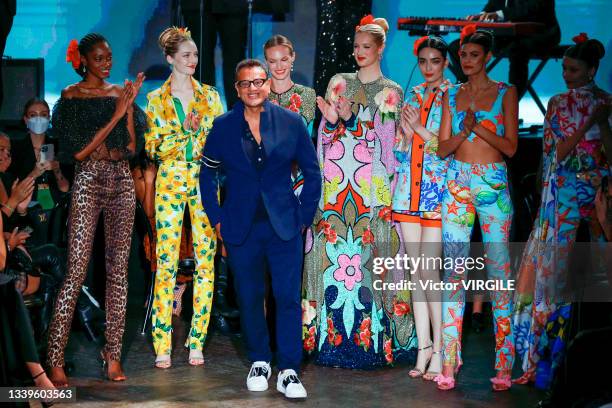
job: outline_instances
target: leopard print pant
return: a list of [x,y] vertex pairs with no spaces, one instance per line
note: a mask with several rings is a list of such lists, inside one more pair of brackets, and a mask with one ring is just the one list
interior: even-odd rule
[[64,351],[67,343],[76,302],[86,275],[98,219],[101,211],[103,212],[106,252],[105,257],[107,278],[105,307],[106,311],[105,351],[111,360],[120,360],[122,340],[124,330],[127,296],[127,275],[135,208],[135,191],[127,160],[115,162],[90,160],[78,164],[72,193],[68,224],[68,261],[66,277],[57,297],[52,321],[49,329],[48,360],[49,367],[60,367],[64,365]]

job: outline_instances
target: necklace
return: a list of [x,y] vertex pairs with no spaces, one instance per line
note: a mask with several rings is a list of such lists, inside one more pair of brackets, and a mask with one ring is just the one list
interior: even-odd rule
[[112,85],[108,85],[102,88],[88,88],[84,87],[77,83],[77,87],[81,93],[89,95],[101,96],[102,95],[109,89],[113,86]]
[[279,95],[281,95],[287,92],[293,88],[295,84],[293,81],[290,81],[290,86],[285,90],[281,92],[277,91],[271,86],[271,91],[276,94]]
[[[470,99],[470,109],[475,112],[475,102],[476,96],[480,94],[482,92],[488,90],[493,84],[494,86],[494,81],[493,81],[488,78],[487,79],[487,85],[479,89],[478,89],[474,92],[473,88],[473,84],[469,83],[465,84],[465,88],[468,95]],[[468,87],[469,84],[469,89]]]

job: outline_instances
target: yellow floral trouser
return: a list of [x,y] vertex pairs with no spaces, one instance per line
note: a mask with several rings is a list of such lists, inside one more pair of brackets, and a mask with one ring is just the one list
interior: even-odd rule
[[190,349],[201,350],[206,337],[212,303],[214,279],[214,259],[216,243],[216,236],[204,211],[201,200],[199,182],[200,162],[188,162],[171,160],[161,163],[157,173],[155,203],[156,215],[157,243],[156,247],[157,267],[152,315],[152,333],[154,349],[157,355],[171,355],[172,341],[171,342],[173,293],[177,274],[182,226],[186,203],[190,212],[195,260],[195,270],[193,278],[193,313],[188,343]]

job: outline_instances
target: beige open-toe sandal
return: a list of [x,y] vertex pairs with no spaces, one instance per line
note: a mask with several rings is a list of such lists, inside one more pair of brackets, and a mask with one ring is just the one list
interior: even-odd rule
[[203,366],[204,364],[204,359],[203,354],[201,350],[194,349],[190,349],[189,354],[189,359],[188,361],[190,365],[195,366]]
[[169,355],[160,355],[156,357],[155,362],[155,367],[158,368],[163,369],[167,369],[171,367],[171,356]]

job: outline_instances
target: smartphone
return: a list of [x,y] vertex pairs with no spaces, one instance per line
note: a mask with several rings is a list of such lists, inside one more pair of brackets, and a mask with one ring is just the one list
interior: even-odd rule
[[54,145],[52,144],[44,144],[41,146],[40,157],[40,162],[51,161],[55,160],[54,153]]

